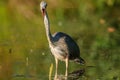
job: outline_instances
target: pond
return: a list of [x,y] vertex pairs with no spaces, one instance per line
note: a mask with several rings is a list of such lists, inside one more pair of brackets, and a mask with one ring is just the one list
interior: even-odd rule
[[[48,0],[49,3],[48,12],[50,18],[51,28],[51,33],[58,31],[64,32],[70,35],[77,43],[80,47],[81,53],[81,57],[86,61],[86,65],[80,65],[70,61],[69,64],[69,80],[120,80],[120,17],[119,15],[120,11],[119,7],[120,1],[109,0],[96,0],[96,2],[93,0],[86,1],[88,0],[76,1],[76,2],[72,0],[70,1],[60,0],[55,2],[61,5],[52,4],[50,3],[54,0]],[[46,37],[43,20],[42,16],[39,10],[39,1],[37,0],[20,0],[21,4],[16,0],[1,0],[0,11],[0,80],[47,80],[52,79],[54,78],[55,70],[55,60],[48,47],[48,43]],[[58,71],[59,77],[64,77],[65,71],[65,63],[60,61],[59,64]],[[111,6],[107,6],[107,1],[112,5]],[[111,4],[111,2],[115,3]]]
[[[26,49],[21,48],[22,51],[17,51],[16,52],[17,48],[8,46],[2,46],[4,45],[0,46],[0,80],[48,80],[49,78],[53,79],[54,78],[55,68],[55,63],[54,58],[51,54],[49,50],[49,49],[44,50],[40,50],[39,48],[34,49],[30,49],[24,48]],[[99,59],[88,60],[86,57],[86,65],[80,65],[70,61],[69,64],[69,75],[69,80],[104,80],[119,80],[120,78],[119,73],[120,75],[120,71],[117,66],[117,65],[119,66],[118,62],[114,62],[114,63],[109,60],[98,58]],[[59,64],[58,72],[59,76],[64,75],[65,71],[65,63],[60,61]],[[70,76],[74,75],[73,76],[75,77],[70,77]],[[51,69],[53,70],[50,71],[50,69]],[[116,66],[114,66],[115,64]],[[49,76],[51,75],[51,77]],[[76,76],[77,74],[77,78]],[[50,73],[51,71],[51,74]]]

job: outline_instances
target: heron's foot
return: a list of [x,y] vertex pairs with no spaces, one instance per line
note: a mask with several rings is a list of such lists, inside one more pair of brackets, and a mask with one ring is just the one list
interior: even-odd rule
[[54,80],[58,80],[58,76],[56,75],[55,74]]
[[64,77],[65,79],[66,80],[68,79],[68,72],[66,72]]
[[68,77],[64,75],[57,75],[59,76],[55,76],[54,79],[55,80],[68,80]]
[[68,75],[65,75],[64,78],[66,80],[68,80]]

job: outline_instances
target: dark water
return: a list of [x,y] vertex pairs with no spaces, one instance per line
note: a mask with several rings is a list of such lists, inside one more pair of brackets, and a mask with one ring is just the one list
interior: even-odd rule
[[[23,49],[23,51],[18,54],[18,50],[17,52],[14,48],[10,48],[5,46],[0,48],[0,80],[47,80],[49,79],[49,75],[51,64],[53,64],[52,72],[51,76],[52,80],[54,78],[55,66],[54,62],[54,58],[49,51],[49,50],[30,49]],[[119,73],[120,75],[120,71],[117,66],[114,65],[108,61],[105,60],[101,62],[101,59],[97,60],[97,59],[95,60],[87,61],[86,65],[79,65],[73,62],[70,62],[69,65],[69,80],[78,80],[76,79],[85,80],[119,80],[120,78]],[[60,61],[59,63],[58,74],[63,76],[65,72],[65,63]],[[118,64],[117,62],[116,65]]]

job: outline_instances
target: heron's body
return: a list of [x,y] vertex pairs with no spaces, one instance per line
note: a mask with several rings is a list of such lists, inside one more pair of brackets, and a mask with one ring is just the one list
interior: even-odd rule
[[47,3],[43,1],[42,1],[40,5],[40,8],[43,15],[45,28],[46,30],[46,34],[48,41],[50,49],[55,58],[56,65],[55,80],[57,79],[57,74],[58,64],[58,60],[65,61],[66,65],[66,70],[65,75],[67,80],[68,72],[68,61],[71,60],[75,61],[75,62],[84,64],[84,60],[80,57],[80,51],[78,46],[74,40],[68,35],[64,33],[60,32],[58,32],[53,35],[51,35],[50,28],[50,24],[46,9],[47,5]]
[[75,42],[70,36],[66,34],[61,32],[59,32],[55,33],[52,37],[53,37],[53,43],[49,45],[52,53],[56,58],[60,60],[65,61],[65,60],[67,57],[68,55],[69,60],[71,60],[78,59],[80,55],[80,51],[78,46]]

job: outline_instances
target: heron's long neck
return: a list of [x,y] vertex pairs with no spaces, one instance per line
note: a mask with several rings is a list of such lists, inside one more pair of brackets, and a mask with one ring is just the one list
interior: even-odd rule
[[48,16],[46,11],[45,10],[44,19],[44,26],[45,24],[46,33],[49,44],[50,44],[54,43],[52,42],[53,40],[50,30],[50,24]]

